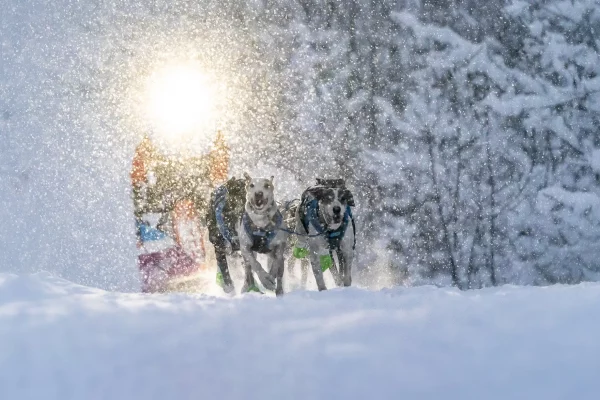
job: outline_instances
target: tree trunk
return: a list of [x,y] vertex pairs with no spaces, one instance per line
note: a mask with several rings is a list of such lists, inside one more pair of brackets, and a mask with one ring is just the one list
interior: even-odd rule
[[496,182],[492,162],[492,156],[490,148],[489,133],[489,129],[487,133],[488,137],[486,145],[487,166],[489,175],[490,195],[490,240],[489,253],[490,257],[489,261],[490,277],[490,281],[493,286],[497,285],[495,262],[496,237],[497,233],[496,224],[496,193]]
[[450,263],[452,283],[455,286],[462,289],[459,280],[457,266],[450,241],[450,235],[448,227],[443,214],[442,198],[441,195],[435,169],[435,164],[434,137],[428,129],[426,135],[428,146],[430,161],[430,170],[434,187],[435,199],[439,216],[442,229],[444,246],[447,253],[448,261]]

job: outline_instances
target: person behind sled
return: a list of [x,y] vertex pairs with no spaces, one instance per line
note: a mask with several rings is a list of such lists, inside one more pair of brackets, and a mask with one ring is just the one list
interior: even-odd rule
[[204,262],[204,244],[200,226],[208,204],[207,194],[212,187],[226,180],[229,160],[229,151],[220,132],[213,145],[213,149],[207,156],[182,159],[170,158],[162,155],[147,135],[136,148],[131,171],[131,179],[136,227],[137,245],[141,251],[138,257],[138,263],[142,276],[142,291],[149,292],[169,290],[168,280],[174,277],[188,276],[205,267]]

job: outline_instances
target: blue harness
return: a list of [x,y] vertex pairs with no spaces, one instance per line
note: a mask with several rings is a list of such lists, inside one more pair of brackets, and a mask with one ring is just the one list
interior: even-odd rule
[[[303,224],[307,233],[308,233],[308,224],[312,225],[319,235],[323,235],[327,239],[330,249],[339,249],[341,242],[345,235],[349,222],[352,222],[353,229],[355,235],[355,227],[354,220],[352,216],[351,207],[347,206],[344,214],[342,224],[335,230],[328,230],[321,224],[318,212],[318,201],[315,198],[306,204],[306,208],[305,217],[303,221]],[[356,244],[356,238],[354,237],[353,249]]]
[[245,211],[242,216],[242,223],[246,232],[253,240],[253,244],[251,248],[252,251],[264,254],[270,252],[269,246],[272,240],[276,235],[283,222],[283,217],[279,210],[275,213],[275,223],[266,228],[257,227]]

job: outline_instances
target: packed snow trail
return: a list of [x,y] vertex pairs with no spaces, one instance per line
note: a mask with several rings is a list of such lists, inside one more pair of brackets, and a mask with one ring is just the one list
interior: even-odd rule
[[280,299],[252,294],[231,299],[182,295],[149,295],[112,293],[76,285],[44,273],[19,276],[0,273],[0,398],[26,400],[117,399],[345,399],[597,399],[599,394],[598,375],[600,368],[600,284],[541,288],[507,287],[466,292],[428,287],[391,289],[375,292],[354,288],[317,292],[294,292]]

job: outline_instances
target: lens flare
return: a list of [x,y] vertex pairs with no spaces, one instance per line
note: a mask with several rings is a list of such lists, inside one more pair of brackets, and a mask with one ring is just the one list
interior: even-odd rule
[[217,121],[218,87],[216,81],[200,69],[190,65],[176,65],[163,68],[157,71],[149,77],[147,87],[147,115],[151,124],[153,132],[159,136],[159,140],[170,146],[184,147],[199,139],[205,141],[214,132]]

